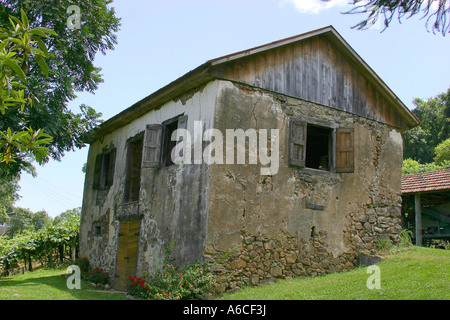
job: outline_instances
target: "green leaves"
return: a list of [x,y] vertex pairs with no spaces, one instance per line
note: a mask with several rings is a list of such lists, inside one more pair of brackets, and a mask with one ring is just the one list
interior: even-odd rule
[[49,68],[43,57],[48,57],[48,50],[41,38],[46,38],[50,35],[58,36],[52,29],[44,27],[38,27],[31,29],[27,16],[21,8],[21,20],[11,15],[9,19],[12,26],[12,30],[2,29],[0,35],[0,39],[6,42],[10,42],[11,46],[4,45],[3,51],[8,49],[11,52],[21,52],[22,56],[21,67],[18,67],[17,60],[11,61],[6,61],[7,65],[19,76],[22,81],[25,81],[25,69],[27,60],[33,55],[45,76],[48,77]]
[[6,132],[0,131],[0,162],[6,162],[7,165],[10,162],[15,162],[15,158],[19,158],[24,159],[28,157],[32,157],[40,164],[44,162],[44,157],[48,156],[49,149],[44,146],[50,144],[53,138],[49,135],[44,133],[41,129],[34,131],[30,128],[27,128],[27,131],[24,131],[13,133],[9,127]]
[[80,210],[73,210],[73,213],[71,214],[65,219],[55,224],[34,232],[30,231],[17,235],[10,239],[4,237],[0,237],[0,267],[6,271],[10,267],[12,263],[27,259],[31,256],[39,258],[52,253],[51,251],[59,245],[62,244],[69,246],[73,245],[72,240],[78,238],[80,219]]
[[[26,83],[21,81],[17,75],[11,80],[27,84],[26,95],[40,101],[34,103],[32,112],[27,110],[23,113],[7,112],[0,121],[0,130],[5,131],[8,126],[15,131],[22,131],[32,124],[32,128],[42,128],[55,138],[49,148],[51,149],[50,157],[60,161],[65,152],[72,151],[85,146],[91,135],[91,130],[99,124],[101,115],[91,108],[95,112],[75,111],[68,107],[69,103],[75,99],[79,92],[94,92],[103,81],[100,68],[96,67],[94,63],[95,56],[100,52],[105,54],[117,44],[117,33],[121,22],[107,0],[80,0],[76,2],[81,10],[81,29],[68,30],[67,21],[71,14],[67,12],[68,7],[74,4],[73,0],[43,1],[28,1],[24,2],[15,0],[1,0],[6,10],[0,10],[0,26],[8,29],[7,37],[12,36],[16,27],[19,32],[23,31],[22,26],[27,25],[20,15],[20,5],[24,4],[24,10],[29,20],[28,37],[35,49],[29,52],[23,70],[26,76]],[[17,16],[11,25],[9,14]],[[22,60],[21,56],[18,64],[22,69]],[[20,45],[15,42],[7,45]],[[23,90],[18,87],[14,90]],[[12,111],[13,106],[8,106]],[[16,53],[20,55],[20,50]]]
[[[45,44],[40,37],[46,38],[48,34],[56,35],[55,31],[42,27],[37,27],[30,30],[30,24],[25,12],[21,9],[21,19],[10,15],[9,20],[13,29],[0,28],[0,112],[3,116],[7,109],[18,108],[23,111],[26,104],[31,104],[33,100],[25,97],[24,89],[28,89],[24,84],[26,80],[27,63],[30,57],[33,57],[46,77],[49,75],[49,68],[44,58],[48,56],[48,51]],[[35,130],[29,127],[22,131],[13,132],[9,126],[5,132],[0,130],[0,163],[4,162],[8,164],[18,158],[22,160],[34,160],[40,164],[43,164],[45,158],[49,156],[49,150],[45,145],[51,144],[53,138],[41,129]],[[16,77],[21,82],[15,81]]]
[[49,69],[47,64],[41,55],[35,55],[34,57],[36,60],[42,71],[47,78],[49,74]]
[[37,27],[29,30],[30,25],[27,17],[23,10],[21,10],[21,20],[11,15],[9,20],[13,29],[0,28],[0,112],[4,115],[6,109],[16,106],[20,106],[22,108],[27,101],[23,98],[23,90],[17,90],[17,87],[26,89],[25,85],[20,85],[14,78],[18,78],[22,83],[26,83],[26,77],[27,67],[30,57],[34,58],[45,76],[49,77],[49,68],[44,58],[48,58],[48,50],[44,42],[41,38],[46,38],[50,35],[56,35],[56,33],[50,29],[43,27]]

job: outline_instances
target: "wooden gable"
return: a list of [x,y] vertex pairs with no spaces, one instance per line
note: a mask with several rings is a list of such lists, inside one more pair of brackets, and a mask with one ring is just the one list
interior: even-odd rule
[[327,33],[322,33],[317,35],[254,53],[249,52],[234,59],[216,59],[213,71],[215,77],[231,80],[309,101],[351,113],[388,124],[398,128],[408,128],[415,125],[410,116],[406,118],[407,113],[397,98],[392,96],[376,76],[369,70],[355,57],[348,53],[348,49]]
[[339,34],[331,25],[320,29],[208,61],[145,98],[103,123],[96,129],[90,142],[125,125],[152,110],[159,108],[165,103],[201,86],[210,81],[221,79],[239,82],[264,89],[313,102],[385,123],[404,131],[416,126],[421,122],[400,100]]

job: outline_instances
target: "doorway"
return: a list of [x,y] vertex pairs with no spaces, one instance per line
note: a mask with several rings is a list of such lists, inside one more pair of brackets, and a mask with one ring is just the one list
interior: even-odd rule
[[137,261],[137,255],[139,234],[140,220],[132,220],[128,221],[120,221],[119,242],[116,266],[115,285],[115,289],[121,291],[125,291],[127,284],[129,281],[128,276],[134,277],[136,273]]

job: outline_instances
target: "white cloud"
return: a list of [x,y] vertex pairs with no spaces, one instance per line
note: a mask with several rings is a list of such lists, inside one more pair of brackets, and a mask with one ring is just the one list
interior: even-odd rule
[[283,3],[291,3],[302,13],[307,13],[318,14],[320,11],[329,9],[336,6],[344,6],[348,4],[348,0],[331,0],[327,1],[317,0],[282,0]]

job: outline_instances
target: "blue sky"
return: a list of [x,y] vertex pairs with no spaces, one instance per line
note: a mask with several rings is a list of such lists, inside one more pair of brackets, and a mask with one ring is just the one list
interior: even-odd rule
[[[382,34],[377,28],[361,31],[350,28],[363,19],[362,15],[345,15],[341,13],[350,9],[345,0],[332,0],[327,9],[319,0],[206,0],[186,1],[115,0],[112,5],[116,10],[116,15],[123,19],[116,49],[96,56],[95,65],[101,67],[104,80],[95,94],[79,93],[77,99],[70,103],[70,107],[78,113],[80,104],[85,103],[103,114],[104,121],[208,60],[330,25],[334,27],[354,49],[411,110],[414,106],[412,102],[414,98],[427,99],[447,90],[450,86],[450,35],[444,36],[427,31],[424,20],[417,17],[402,20],[402,25],[395,21]],[[28,208],[34,211],[45,210],[53,217],[66,210],[81,206],[84,184],[84,176],[81,169],[87,158],[88,146],[80,150],[68,153],[60,162],[52,161],[37,170],[37,179],[25,174],[22,178],[20,194],[22,198],[16,202],[16,206]]]

